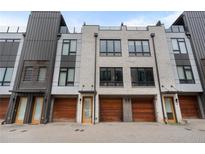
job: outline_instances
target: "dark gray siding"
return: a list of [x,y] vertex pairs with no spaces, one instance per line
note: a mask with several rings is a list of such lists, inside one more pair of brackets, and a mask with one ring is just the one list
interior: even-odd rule
[[176,65],[191,65],[188,54],[174,54]]
[[14,67],[15,62],[17,53],[18,52],[19,42],[0,42],[0,67]]
[[62,55],[61,58],[61,62],[60,66],[63,67],[75,67],[76,60],[76,56],[74,55],[70,56],[72,55],[68,56],[66,56]]

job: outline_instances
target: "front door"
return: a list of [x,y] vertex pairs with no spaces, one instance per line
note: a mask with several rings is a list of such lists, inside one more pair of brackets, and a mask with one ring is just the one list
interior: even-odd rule
[[85,123],[92,123],[92,104],[93,98],[91,97],[83,97],[83,107],[82,118],[82,122]]
[[165,113],[166,111],[167,118],[169,123],[176,123],[176,117],[174,107],[173,97],[164,97],[165,109],[166,109]]
[[33,109],[32,120],[32,124],[40,124],[42,110],[43,102],[43,97],[36,97],[35,100]]
[[27,97],[20,97],[18,108],[15,122],[18,124],[23,124],[25,114],[27,103]]

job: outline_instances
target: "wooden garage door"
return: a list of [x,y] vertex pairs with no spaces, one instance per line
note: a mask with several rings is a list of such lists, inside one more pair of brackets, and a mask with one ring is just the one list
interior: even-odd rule
[[100,101],[100,121],[103,122],[118,122],[122,121],[122,115],[123,117],[122,109],[123,111],[122,106],[122,99],[120,98],[101,98]]
[[134,98],[136,99],[132,99],[132,111],[133,121],[140,122],[138,121],[145,122],[154,122],[155,120],[155,112],[153,98]]
[[199,113],[198,104],[197,97],[195,96],[179,96],[179,100],[181,112],[183,118],[199,118]]
[[0,98],[0,119],[4,119],[6,114],[9,102],[9,98]]
[[63,122],[68,121],[72,122],[76,121],[76,115],[77,103],[77,99],[75,98],[55,98],[55,100],[53,108],[53,121],[56,122]]

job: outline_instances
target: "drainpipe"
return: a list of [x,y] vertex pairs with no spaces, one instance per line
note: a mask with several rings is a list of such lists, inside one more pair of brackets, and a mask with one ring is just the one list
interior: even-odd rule
[[94,106],[93,104],[94,108],[94,120],[93,124],[95,124],[95,114],[96,100],[96,92],[97,94],[96,89],[96,67],[97,53],[97,41],[98,33],[94,33],[95,41],[95,53],[94,68]]
[[162,108],[163,116],[164,123],[167,124],[166,118],[164,110],[164,105],[162,99],[163,101],[162,96],[161,85],[159,75],[158,63],[156,54],[155,43],[154,39],[155,35],[155,33],[151,33],[150,35],[152,39],[153,48],[155,61],[156,70],[157,76],[158,84],[160,95],[160,99]]

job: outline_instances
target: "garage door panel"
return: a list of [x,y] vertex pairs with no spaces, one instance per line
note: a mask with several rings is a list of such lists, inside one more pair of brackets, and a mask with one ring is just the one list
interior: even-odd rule
[[0,98],[0,119],[4,119],[6,114],[9,102],[9,98]]
[[153,99],[139,98],[137,99],[132,99],[132,109],[133,121],[144,122],[151,122],[155,121],[155,117],[154,104]]
[[68,121],[72,122],[76,121],[77,102],[77,99],[75,98],[56,98],[54,103],[53,112],[53,121],[58,122]]
[[116,98],[117,99],[109,98],[104,98],[102,99],[101,97],[100,102],[100,121],[103,122],[117,122],[122,121],[122,99]]
[[197,97],[195,96],[179,96],[179,100],[181,112],[183,118],[199,118],[199,111]]

